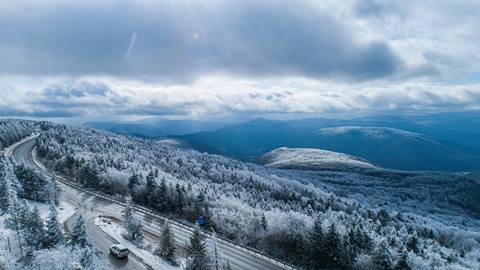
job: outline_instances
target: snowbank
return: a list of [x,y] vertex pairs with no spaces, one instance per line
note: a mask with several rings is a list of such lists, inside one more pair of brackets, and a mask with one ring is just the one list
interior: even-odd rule
[[[173,266],[159,257],[153,254],[153,250],[147,250],[139,247],[131,242],[124,239],[122,235],[125,231],[122,225],[115,220],[107,217],[96,217],[95,220],[95,225],[99,227],[103,231],[118,242],[127,247],[130,251],[132,253],[138,257],[144,262],[155,270],[178,270],[183,268],[180,266]],[[152,243],[150,243],[144,239],[144,246],[148,247],[151,246],[156,246]]]

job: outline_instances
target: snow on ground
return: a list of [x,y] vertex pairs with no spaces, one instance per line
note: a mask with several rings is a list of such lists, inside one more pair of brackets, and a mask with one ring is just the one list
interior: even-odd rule
[[271,167],[291,169],[301,169],[324,170],[345,170],[360,169],[379,168],[376,166],[363,159],[349,155],[341,153],[317,149],[307,148],[292,148],[282,147],[273,150],[263,155],[259,160],[265,165]]
[[[75,214],[76,208],[73,204],[66,202],[61,201],[57,207],[57,211],[58,217],[59,222],[62,223],[69,219],[69,218]],[[45,220],[48,216],[49,212],[49,204],[42,203],[38,203],[30,202],[30,206],[33,207],[35,204],[38,208],[40,213],[40,216]]]
[[[8,216],[6,215],[2,215],[4,216],[0,216],[0,269],[4,269],[5,267],[12,258],[12,257],[15,258],[16,254],[18,251],[16,246],[15,245],[15,235],[13,231],[9,229],[5,228],[5,220],[6,220]],[[11,251],[9,251],[9,246],[8,244],[10,240],[10,247]]]
[[[127,247],[130,251],[140,258],[147,264],[151,266],[155,270],[176,270],[183,269],[182,266],[173,266],[159,257],[153,254],[153,250],[155,246],[156,245],[144,239],[142,245],[144,247],[140,247],[129,241],[125,240],[121,235],[126,231],[121,224],[115,220],[107,217],[96,217],[95,220],[95,225],[97,226],[108,235],[120,243]],[[183,262],[179,264],[183,265]],[[150,247],[149,249],[146,247]]]

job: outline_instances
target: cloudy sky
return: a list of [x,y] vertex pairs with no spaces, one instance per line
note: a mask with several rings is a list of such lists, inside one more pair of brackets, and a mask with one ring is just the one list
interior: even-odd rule
[[74,1],[53,0],[25,1],[0,1],[0,117],[29,117],[75,119],[139,118],[153,116],[175,118],[212,119],[267,116],[283,117],[315,115],[319,116],[451,111],[480,109],[480,2],[473,0],[392,1],[358,0],[333,1],[325,0],[286,1],[274,0],[214,0]]

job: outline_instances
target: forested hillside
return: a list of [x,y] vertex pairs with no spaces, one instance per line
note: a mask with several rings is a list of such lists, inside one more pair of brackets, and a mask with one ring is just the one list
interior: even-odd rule
[[[67,235],[62,231],[58,215],[57,187],[53,179],[46,179],[36,171],[28,167],[16,163],[0,151],[0,240],[2,244],[0,251],[0,269],[17,270],[31,269],[40,270],[47,269],[51,270],[82,269],[86,270],[105,269],[98,261],[85,230],[84,220],[81,216],[77,219],[73,232]],[[39,127],[47,128],[48,124],[29,121],[8,120],[0,122],[0,138],[5,147],[29,135]],[[40,204],[47,208],[48,216],[43,219],[39,209]]]
[[[218,233],[235,241],[261,250],[305,269],[420,269],[474,269],[478,266],[480,234],[475,229],[475,222],[467,222],[462,226],[451,225],[447,213],[455,215],[454,211],[440,212],[435,220],[417,215],[409,200],[395,200],[397,205],[389,206],[385,200],[383,208],[378,205],[389,193],[388,189],[382,189],[383,197],[369,198],[367,193],[361,196],[349,196],[349,188],[355,180],[363,181],[357,174],[337,174],[331,171],[329,175],[311,175],[296,171],[285,172],[218,156],[177,147],[170,142],[127,137],[89,129],[81,129],[57,125],[41,133],[37,141],[38,153],[47,165],[65,175],[73,176],[86,187],[124,198],[131,196],[136,203],[144,205],[177,219],[192,223],[201,213],[207,217],[207,229],[214,229]],[[400,181],[400,174],[386,173],[372,177],[382,186],[387,181]],[[470,215],[475,219],[475,211],[470,211],[468,202],[454,205],[454,209],[464,209],[463,217]],[[464,185],[471,189],[478,189],[478,185]],[[416,181],[421,182],[423,178],[416,176]],[[369,188],[375,188],[373,181]],[[408,186],[403,191],[408,193]]]
[[7,119],[6,120],[0,119],[0,149],[7,147],[25,137],[29,135],[35,131],[36,126],[40,126],[40,123],[32,121]]

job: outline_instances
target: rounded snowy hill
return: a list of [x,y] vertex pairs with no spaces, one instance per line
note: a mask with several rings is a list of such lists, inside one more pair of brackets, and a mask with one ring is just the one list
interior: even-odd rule
[[364,159],[346,154],[331,151],[309,148],[292,148],[282,147],[273,150],[261,156],[258,161],[265,166],[286,169],[315,170],[349,171],[355,171],[369,169],[375,169],[379,167]]

